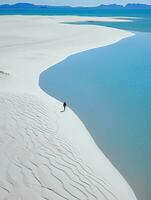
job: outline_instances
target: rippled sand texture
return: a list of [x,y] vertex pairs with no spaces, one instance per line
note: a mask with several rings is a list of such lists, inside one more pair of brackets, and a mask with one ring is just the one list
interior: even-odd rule
[[[38,84],[39,74],[48,67],[58,62],[71,54],[88,49],[113,43],[121,39],[132,35],[131,33],[124,31],[102,27],[77,26],[61,24],[58,22],[71,20],[71,17],[65,17],[15,16],[0,16],[1,29],[0,36],[0,161],[0,200],[27,200],[33,199],[40,200],[44,199],[49,200],[60,200],[64,199],[69,200],[91,200],[95,199],[102,200],[136,200],[135,195],[127,183],[100,150],[98,149],[90,135],[80,120],[68,107],[65,113],[59,112],[62,108],[62,104],[53,98],[48,96],[39,88]],[[73,20],[82,19],[79,17],[73,17]]]

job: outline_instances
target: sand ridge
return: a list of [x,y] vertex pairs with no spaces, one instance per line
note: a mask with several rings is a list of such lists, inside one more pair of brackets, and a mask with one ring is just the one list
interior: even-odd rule
[[[91,200],[95,199],[102,200],[136,200],[135,195],[127,183],[95,144],[92,138],[79,118],[73,113],[71,109],[67,108],[66,112],[61,113],[62,103],[44,93],[39,87],[38,82],[40,73],[47,68],[64,59],[68,56],[75,53],[89,49],[107,45],[118,41],[134,34],[128,32],[104,27],[67,25],[59,23],[68,21],[71,17],[55,17],[51,17],[29,16],[1,16],[0,21],[1,25],[0,40],[0,121],[0,158],[1,162],[0,169],[0,199],[10,200],[23,199],[21,200],[34,199],[38,200],[47,199],[60,200],[62,199],[73,200],[77,199],[82,200]],[[76,17],[77,20],[82,18]]]

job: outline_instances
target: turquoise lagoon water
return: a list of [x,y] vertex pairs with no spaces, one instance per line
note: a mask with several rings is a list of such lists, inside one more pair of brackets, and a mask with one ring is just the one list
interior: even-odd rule
[[[146,15],[144,16],[138,16],[138,18],[132,18],[134,19],[128,18],[126,18],[130,21],[120,22],[103,22],[93,21],[77,22],[72,22],[66,24],[84,25],[92,25],[105,26],[112,27],[120,29],[128,30],[133,31],[150,32],[151,32],[151,15]],[[126,19],[121,17],[120,17],[119,19]]]
[[42,73],[40,77],[40,87],[48,94],[62,101],[67,101],[68,105],[71,107],[84,123],[90,132],[96,143],[119,170],[133,188],[139,200],[150,200],[151,194],[150,186],[151,186],[151,128],[151,61],[150,57],[151,53],[151,33],[135,33],[135,36],[125,39],[115,44],[104,47],[83,52],[69,57],[63,61]]

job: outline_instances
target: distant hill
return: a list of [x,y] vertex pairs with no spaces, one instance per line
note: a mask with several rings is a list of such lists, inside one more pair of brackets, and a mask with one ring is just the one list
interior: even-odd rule
[[[11,4],[6,4],[0,5],[0,8],[6,9],[5,8],[7,9],[10,8],[19,8],[17,9],[22,8],[38,8],[42,6],[33,5],[35,4],[25,3],[15,3],[17,4],[9,5]],[[46,7],[48,6],[43,6]]]
[[125,6],[114,4],[106,5],[102,5],[95,7],[78,7],[62,6],[54,6],[40,5],[36,5],[28,3],[15,3],[17,4],[9,5],[11,4],[6,4],[0,5],[0,9],[40,9],[38,8],[45,9],[67,9],[65,10],[70,9],[70,10],[73,9],[73,10],[80,9],[90,9],[88,10],[93,9],[91,10],[96,9],[151,9],[151,5],[141,4],[128,4]]
[[124,7],[127,9],[151,9],[151,5],[141,4],[128,4]]
[[27,9],[31,8],[29,9],[34,8],[44,8],[48,9],[59,8],[63,8],[61,9],[66,8],[72,8],[69,6],[55,6],[41,5],[36,5],[28,3],[18,3],[14,4],[6,4],[0,5],[0,8],[5,8],[3,9],[7,8],[5,9],[12,8],[18,8],[18,9],[22,8],[23,10],[23,8]]
[[125,6],[115,4],[111,4],[109,5],[102,5],[98,6],[98,8],[103,9],[151,9],[151,5],[141,4],[128,4]]

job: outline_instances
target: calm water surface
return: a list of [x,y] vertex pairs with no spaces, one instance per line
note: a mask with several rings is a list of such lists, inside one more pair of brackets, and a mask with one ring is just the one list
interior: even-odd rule
[[151,192],[150,188],[151,184],[151,126],[151,58],[151,33],[136,33],[136,35],[109,46],[88,51],[71,56],[65,60],[51,68],[43,72],[40,77],[40,87],[49,94],[62,101],[67,101],[68,105],[74,110],[86,126],[97,144],[112,162],[119,170],[127,180],[135,192],[139,200],[150,200],[151,196]]

